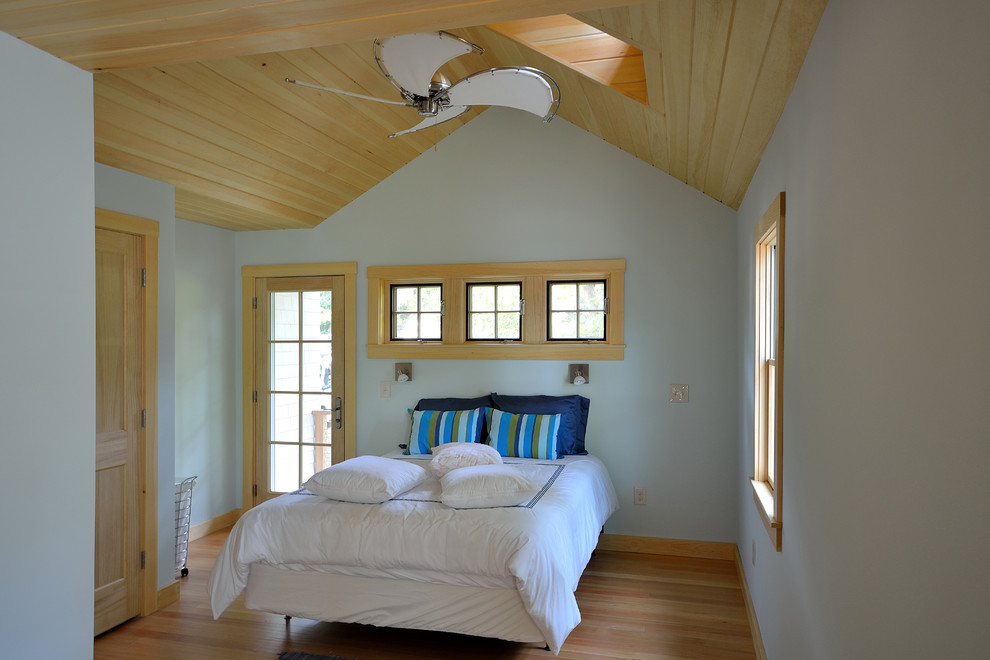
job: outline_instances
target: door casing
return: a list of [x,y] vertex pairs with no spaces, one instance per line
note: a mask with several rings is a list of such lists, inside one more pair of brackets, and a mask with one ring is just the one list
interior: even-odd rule
[[336,263],[298,264],[242,267],[242,388],[243,452],[242,499],[244,512],[254,506],[254,486],[257,482],[255,443],[257,434],[254,396],[256,377],[255,317],[256,281],[262,278],[336,276],[344,276],[344,394],[343,409],[344,421],[344,459],[356,456],[356,324],[356,286],[357,264],[353,262]]

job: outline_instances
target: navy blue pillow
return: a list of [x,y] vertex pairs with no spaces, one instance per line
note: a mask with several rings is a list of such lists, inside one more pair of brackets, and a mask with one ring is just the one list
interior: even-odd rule
[[478,408],[495,407],[493,400],[491,395],[485,395],[473,398],[462,398],[450,397],[427,399],[420,399],[413,410],[457,411],[455,410],[472,410]]
[[585,441],[588,411],[590,406],[590,399],[577,395],[562,396],[540,395],[517,396],[492,393],[491,397],[494,401],[496,408],[505,412],[516,413],[551,414],[563,414],[561,427],[558,433],[558,455],[586,454]]
[[[473,410],[479,408],[495,408],[494,402],[491,395],[485,395],[473,398],[446,397],[429,399],[420,399],[413,410],[453,411],[464,410]],[[486,415],[479,415],[480,437],[480,442],[485,443],[488,439]]]

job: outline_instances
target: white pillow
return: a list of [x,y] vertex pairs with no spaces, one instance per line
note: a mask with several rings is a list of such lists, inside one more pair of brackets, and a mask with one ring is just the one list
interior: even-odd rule
[[511,465],[499,464],[490,464],[465,467],[450,471],[441,478],[441,501],[448,506],[459,509],[515,506],[526,502],[533,498],[542,486],[524,474],[517,468]]
[[499,464],[503,463],[502,459],[497,450],[487,444],[479,443],[454,442],[441,445],[432,448],[433,457],[431,463],[431,470],[438,479],[454,469],[476,465]]
[[331,499],[352,502],[373,504],[386,501],[413,488],[429,478],[429,472],[421,466],[404,460],[373,456],[359,456],[329,467],[315,474],[303,484],[308,491]]

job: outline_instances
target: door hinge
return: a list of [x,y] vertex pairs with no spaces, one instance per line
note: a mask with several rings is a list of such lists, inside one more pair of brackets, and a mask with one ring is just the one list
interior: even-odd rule
[[145,570],[146,566],[146,553],[145,551],[141,551],[140,560],[140,566],[141,570]]
[[146,288],[147,284],[147,270],[143,268],[142,267],[141,274],[141,286]]
[[253,297],[252,302],[252,309],[256,310],[258,307],[258,299],[257,297]]
[[257,403],[258,401],[258,395],[257,391],[253,391],[252,396],[252,403]]
[[141,428],[146,428],[147,422],[147,411],[148,410],[144,409],[141,412]]
[[258,489],[257,484],[254,484],[252,490],[254,498],[255,497],[257,497],[258,491]]

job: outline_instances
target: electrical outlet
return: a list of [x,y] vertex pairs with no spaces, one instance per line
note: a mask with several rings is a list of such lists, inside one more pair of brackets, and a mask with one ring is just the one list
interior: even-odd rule
[[391,394],[391,381],[380,381],[380,398],[390,398]]
[[669,402],[674,403],[687,403],[689,400],[689,385],[685,384],[671,384],[669,391]]
[[634,505],[646,505],[646,491],[645,487],[634,487]]

